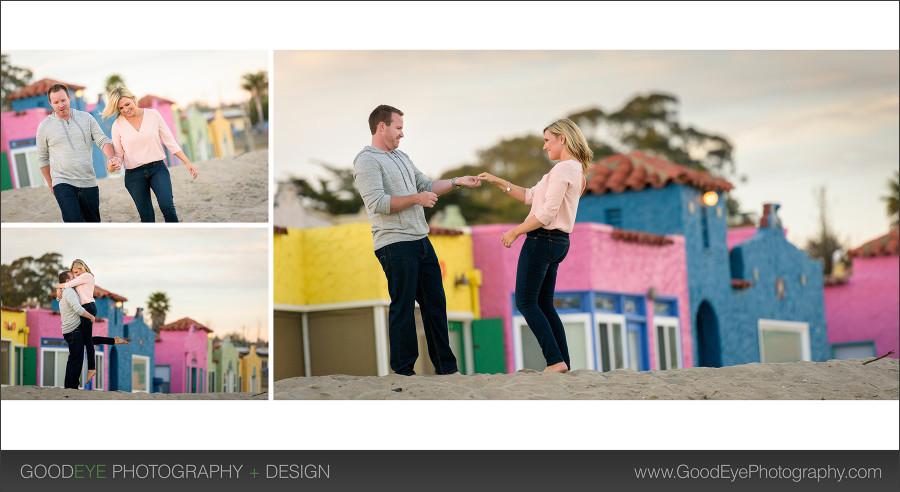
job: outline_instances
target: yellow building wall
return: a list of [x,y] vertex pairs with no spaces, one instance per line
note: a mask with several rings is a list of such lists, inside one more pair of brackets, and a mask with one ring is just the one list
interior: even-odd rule
[[209,128],[210,138],[212,140],[215,154],[216,157],[221,157],[230,156],[235,154],[234,145],[231,129],[231,124],[223,116],[221,110],[217,109],[214,114],[214,118],[208,123]]
[[9,382],[14,385],[18,379],[16,372],[15,355],[15,346],[27,346],[27,342],[29,329],[26,325],[26,312],[7,311],[3,308],[0,312],[0,322],[2,322],[2,326],[0,326],[0,337],[5,341],[11,341],[13,345],[10,350],[7,370],[9,371]]
[[[355,223],[314,229],[288,229],[288,234],[276,234],[274,238],[274,300],[275,304],[310,305],[379,300],[389,301],[387,282],[380,264],[373,252],[371,226],[367,223]],[[480,283],[480,272],[474,270],[471,235],[464,234],[455,236],[433,235],[429,237],[440,260],[448,311],[478,313],[477,290]],[[456,279],[464,276],[470,284],[456,286]]]
[[249,353],[240,358],[241,392],[251,392],[250,384],[254,366],[256,369],[256,376],[259,383],[259,388],[262,389],[262,366],[261,359],[256,353],[256,345],[251,345],[249,349]]
[[[10,311],[4,310],[0,310],[0,319],[2,319],[2,329],[0,329],[0,336],[6,340],[12,340],[15,345],[27,346],[27,342],[29,329],[26,325],[26,312],[20,312]],[[24,332],[20,333],[18,331],[24,327]],[[10,329],[13,323],[15,324],[14,329]]]

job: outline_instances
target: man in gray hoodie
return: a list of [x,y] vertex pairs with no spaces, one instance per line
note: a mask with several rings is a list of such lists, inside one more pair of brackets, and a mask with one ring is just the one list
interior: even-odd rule
[[53,84],[46,95],[54,111],[38,125],[36,137],[37,152],[39,165],[52,194],[57,200],[64,222],[100,222],[99,201],[99,188],[93,166],[91,142],[97,145],[108,158],[108,163],[119,163],[110,140],[103,132],[99,124],[91,114],[70,108],[69,89],[63,84]]
[[372,142],[354,158],[354,178],[371,223],[375,253],[386,275],[391,302],[389,310],[390,365],[395,374],[414,375],[414,364],[419,355],[414,314],[415,302],[419,304],[430,358],[437,374],[458,374],[458,365],[449,345],[446,302],[438,259],[428,238],[429,227],[424,217],[424,207],[433,207],[439,195],[462,186],[473,188],[481,184],[477,176],[468,176],[436,181],[427,178],[398,147],[403,134],[403,112],[391,106],[380,105],[368,116]]
[[[61,320],[61,327],[63,336],[69,348],[69,354],[66,367],[64,382],[64,388],[75,389],[79,387],[81,372],[84,359],[84,343],[80,328],[80,318],[85,317],[95,322],[96,318],[89,312],[82,307],[79,297],[74,288],[67,288],[62,290],[59,300],[59,309]],[[68,282],[72,277],[72,273],[67,271],[60,273],[59,278],[60,283]]]

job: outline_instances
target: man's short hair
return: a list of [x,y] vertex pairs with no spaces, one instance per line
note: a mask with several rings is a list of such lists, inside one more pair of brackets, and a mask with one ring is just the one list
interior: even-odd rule
[[71,273],[70,271],[65,271],[59,274],[59,281],[60,283],[64,283],[68,282],[70,277]]
[[69,96],[69,92],[68,87],[62,84],[54,84],[48,89],[47,94],[48,100],[50,100],[50,94],[61,90],[65,91],[65,92],[68,98]]
[[368,120],[370,129],[372,135],[375,135],[377,128],[379,122],[383,122],[387,125],[390,125],[392,121],[392,114],[395,113],[403,117],[403,112],[398,109],[388,105],[380,105],[374,109],[370,115]]

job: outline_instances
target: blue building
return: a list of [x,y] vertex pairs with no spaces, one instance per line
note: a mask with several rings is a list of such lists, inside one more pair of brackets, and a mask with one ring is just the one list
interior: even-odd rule
[[800,360],[827,360],[827,348],[821,263],[810,258],[786,240],[777,215],[777,206],[767,206],[758,231],[753,237],[728,251],[725,196],[734,186],[726,180],[638,152],[611,156],[597,163],[579,205],[576,221],[605,223],[620,228],[660,235],[677,234],[685,238],[692,331],[696,366],[716,367],[755,362],[782,362]]
[[[143,322],[142,309],[138,308],[134,317],[125,317],[124,312],[124,303],[128,299],[95,286],[94,299],[97,309],[97,318],[108,320],[108,336],[132,339],[129,344],[98,346],[96,350],[105,351],[109,359],[109,381],[108,390],[113,391],[140,392],[153,392],[152,380],[155,369],[155,332]],[[53,298],[51,310],[59,311],[59,302]]]

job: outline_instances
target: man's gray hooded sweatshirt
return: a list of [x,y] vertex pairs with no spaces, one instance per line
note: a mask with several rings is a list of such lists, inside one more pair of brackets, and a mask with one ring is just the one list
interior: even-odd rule
[[367,145],[354,159],[354,177],[356,186],[362,198],[371,223],[375,250],[395,242],[418,240],[426,237],[430,228],[425,220],[424,209],[421,205],[415,205],[395,213],[390,212],[391,196],[406,196],[425,191],[432,191],[433,182],[417,169],[407,155],[398,149],[389,152]]
[[54,111],[38,125],[36,137],[37,154],[39,167],[50,167],[52,185],[67,184],[79,188],[89,188],[98,186],[93,164],[91,142],[102,150],[104,145],[111,142],[93,116],[87,112],[71,109],[69,120],[63,120]]

